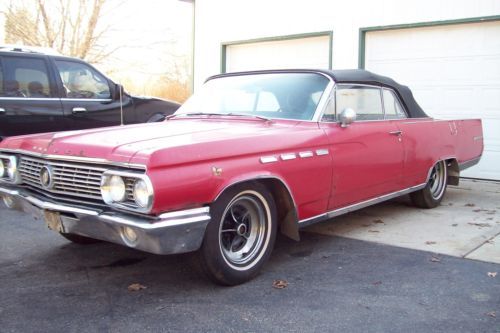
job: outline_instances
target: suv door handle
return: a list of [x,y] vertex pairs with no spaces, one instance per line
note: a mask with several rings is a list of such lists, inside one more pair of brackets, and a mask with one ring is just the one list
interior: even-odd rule
[[400,130],[396,130],[398,131],[393,131],[389,132],[389,134],[394,135],[402,135],[402,131]]
[[0,114],[2,114],[6,113],[6,110],[4,108],[0,108]]
[[72,109],[72,113],[76,114],[77,113],[87,112],[87,109],[83,107],[75,107]]

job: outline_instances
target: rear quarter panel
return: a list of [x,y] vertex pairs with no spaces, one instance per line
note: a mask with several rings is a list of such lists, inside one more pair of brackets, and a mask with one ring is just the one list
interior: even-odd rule
[[404,164],[403,181],[404,187],[408,187],[418,185],[426,182],[430,170],[437,161],[454,158],[459,164],[472,160],[481,156],[483,150],[482,131],[481,120],[477,119],[463,120],[436,120],[431,118],[423,119],[408,119],[399,121],[398,124],[403,133],[402,137],[404,146]]

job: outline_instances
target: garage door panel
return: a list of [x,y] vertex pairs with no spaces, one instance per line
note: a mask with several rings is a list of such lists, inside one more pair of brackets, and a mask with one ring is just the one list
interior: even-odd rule
[[461,176],[466,177],[472,178],[489,179],[498,180],[498,167],[495,167],[495,163],[500,159],[500,152],[496,151],[488,151],[484,150],[480,163],[475,166],[469,169],[465,170],[461,173]]
[[226,45],[226,70],[229,72],[249,70],[276,69],[299,68],[319,68],[328,69],[330,64],[330,36],[326,36],[296,38],[284,40],[255,42]]
[[485,147],[482,162],[463,174],[472,177],[500,180],[500,37],[500,21],[477,23],[378,31],[366,32],[365,57],[365,67],[369,70],[392,77],[398,82],[410,86],[416,99],[425,111],[433,117],[446,119],[461,118],[482,118]]

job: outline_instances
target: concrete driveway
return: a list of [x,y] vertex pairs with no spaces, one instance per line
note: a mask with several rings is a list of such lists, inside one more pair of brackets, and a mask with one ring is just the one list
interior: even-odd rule
[[[457,258],[464,255],[470,256],[488,243],[498,229],[498,213],[487,214],[495,209],[484,201],[492,195],[498,197],[498,187],[465,183],[461,188],[451,189],[442,207],[427,211],[408,207],[405,200],[399,200],[363,210],[310,229],[326,234],[304,232],[300,243],[279,236],[271,259],[257,278],[243,285],[230,288],[215,286],[198,274],[191,264],[192,255],[158,256],[140,252],[109,243],[101,243],[85,246],[73,244],[47,229],[41,221],[33,221],[29,215],[0,208],[0,332],[305,332],[500,332],[500,264]],[[286,289],[275,289],[272,283],[277,280],[287,281]],[[128,286],[138,283],[146,288],[130,292]],[[435,228],[429,220],[436,220],[443,228]],[[443,246],[455,239],[457,246]],[[442,255],[449,250],[457,256]],[[482,227],[471,223],[489,223]],[[420,248],[419,250],[407,249],[400,246]],[[462,220],[465,211],[469,217]],[[337,233],[346,237],[331,236]]]
[[488,182],[462,179],[460,186],[449,186],[440,207],[432,209],[419,209],[412,206],[409,197],[404,197],[335,218],[328,222],[311,226],[307,231],[328,235],[332,235],[373,242],[394,246],[427,251],[489,262],[500,263],[500,182]]

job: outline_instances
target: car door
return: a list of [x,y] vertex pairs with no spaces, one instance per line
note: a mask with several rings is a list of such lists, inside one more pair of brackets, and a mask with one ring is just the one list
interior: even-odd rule
[[121,100],[114,95],[114,84],[103,75],[89,65],[82,62],[56,58],[54,61],[58,74],[61,80],[61,99],[64,111],[69,123],[70,129],[82,129],[99,127],[120,125],[122,122],[122,109],[123,111],[123,124],[134,123],[134,116],[132,108],[132,99],[126,94],[122,94]]
[[[399,190],[401,186],[401,179],[403,168],[403,147],[399,130],[393,119],[385,119],[380,87],[350,84],[348,85],[338,85],[333,92],[335,96],[331,99],[330,112],[325,113],[321,126],[330,140],[332,156],[332,189],[329,204],[329,210],[343,207],[371,199]],[[336,120],[341,111],[348,108],[353,109],[357,115],[357,120],[344,128]]]
[[57,96],[57,89],[46,57],[21,54],[1,54],[0,59],[0,137],[64,130],[68,127],[63,116],[61,101]]

